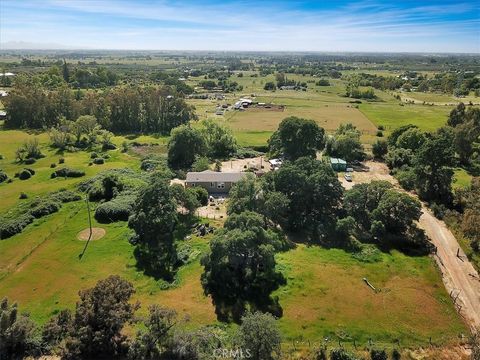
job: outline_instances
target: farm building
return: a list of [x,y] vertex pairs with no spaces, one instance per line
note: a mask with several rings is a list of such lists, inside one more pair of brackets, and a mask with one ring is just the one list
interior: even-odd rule
[[338,171],[346,171],[347,166],[347,162],[345,160],[337,158],[330,158],[330,164],[333,170]]
[[201,172],[188,172],[186,176],[185,187],[197,187],[199,186],[204,188],[210,193],[228,193],[232,186],[240,180],[245,177],[247,173],[241,172],[233,172],[229,173],[217,172],[209,170]]

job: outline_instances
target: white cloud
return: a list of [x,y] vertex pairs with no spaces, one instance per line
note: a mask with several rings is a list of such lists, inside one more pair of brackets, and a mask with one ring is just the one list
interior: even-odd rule
[[148,3],[105,0],[87,1],[71,0],[67,1],[51,0],[43,3],[42,11],[35,11],[36,1],[12,2],[15,12],[25,16],[11,16],[3,10],[0,21],[0,41],[34,41],[62,43],[69,46],[123,49],[179,49],[244,50],[301,50],[324,51],[389,51],[480,52],[479,30],[480,21],[478,17],[453,20],[449,17],[453,14],[467,15],[479,9],[475,2],[456,4],[417,6],[402,8],[375,1],[361,1],[331,10],[321,10],[311,11],[269,3],[245,1],[220,5],[184,4],[173,5],[165,1]]

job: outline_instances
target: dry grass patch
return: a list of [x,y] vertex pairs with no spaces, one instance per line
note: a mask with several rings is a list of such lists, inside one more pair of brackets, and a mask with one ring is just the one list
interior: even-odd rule
[[98,240],[104,237],[106,233],[105,229],[97,227],[93,227],[95,228],[92,228],[90,233],[90,228],[87,228],[81,231],[77,234],[77,239],[82,241],[97,240]]

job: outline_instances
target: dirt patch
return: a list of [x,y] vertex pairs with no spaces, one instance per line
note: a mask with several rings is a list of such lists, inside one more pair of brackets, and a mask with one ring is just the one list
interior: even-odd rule
[[[105,229],[94,227],[96,228],[92,228],[92,235],[90,240],[98,240],[104,237],[106,233]],[[78,233],[77,235],[77,239],[83,241],[88,241],[89,239],[90,234],[90,230],[91,229],[87,228]]]
[[221,172],[227,173],[232,172],[242,172],[248,170],[246,169],[260,170],[264,172],[270,171],[271,169],[270,163],[262,156],[259,157],[243,159],[234,159],[222,162]]

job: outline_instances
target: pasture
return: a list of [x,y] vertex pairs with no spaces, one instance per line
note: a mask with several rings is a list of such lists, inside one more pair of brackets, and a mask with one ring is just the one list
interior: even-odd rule
[[[371,338],[378,344],[390,346],[398,340],[402,346],[425,346],[431,338],[436,345],[453,343],[468,330],[457,315],[432,259],[428,257],[410,257],[396,251],[378,254],[372,262],[358,260],[345,250],[299,245],[294,249],[277,255],[278,267],[288,282],[276,292],[284,312],[279,322],[286,344],[295,341],[320,341],[325,338],[350,342],[354,340],[363,344]],[[203,294],[200,277],[203,270],[199,260],[208,249],[209,236],[184,240],[195,255],[191,262],[181,267],[176,282],[169,286],[146,275],[136,268],[133,247],[128,241],[130,231],[125,222],[92,225],[105,229],[106,235],[99,240],[88,243],[84,257],[79,259],[86,242],[77,240],[77,234],[88,225],[87,209],[83,200],[64,205],[60,211],[36,220],[21,233],[0,242],[0,293],[19,303],[22,309],[29,311],[34,319],[42,323],[64,307],[74,308],[78,291],[92,286],[99,280],[115,273],[132,282],[137,290],[134,299],[142,302],[141,312],[145,313],[148,305],[155,303],[174,309],[182,316],[187,315],[190,320],[186,326],[193,327],[217,323],[211,299]],[[241,146],[263,146],[287,115],[313,119],[330,134],[342,123],[353,123],[362,133],[362,141],[367,144],[374,141],[378,126],[385,126],[386,134],[397,127],[411,123],[426,131],[433,131],[445,124],[451,106],[400,105],[388,92],[376,91],[379,99],[355,104],[344,96],[345,84],[344,80],[331,80],[332,86],[315,86],[316,77],[293,75],[288,78],[308,82],[308,91],[266,91],[262,88],[267,81],[274,81],[274,76],[254,77],[256,73],[244,71],[244,76],[232,78],[245,88],[240,93],[228,94],[225,101],[189,99],[189,103],[195,106],[199,119],[211,118],[230,127]],[[118,150],[109,151],[110,158],[102,165],[90,165],[90,152],[84,151],[60,153],[48,146],[48,134],[0,129],[0,153],[5,157],[0,162],[0,167],[11,177],[25,166],[15,162],[15,151],[25,140],[35,137],[39,139],[45,157],[30,165],[37,173],[26,181],[16,179],[10,184],[0,184],[0,215],[18,203],[21,191],[32,197],[64,188],[74,189],[77,183],[105,169],[126,167],[139,170],[139,157],[151,152],[164,154],[168,138],[143,135],[134,137],[116,136],[113,140],[118,147],[125,141],[159,145],[125,153]],[[248,109],[244,111],[228,111],[222,116],[214,115],[216,105],[224,103],[233,104],[239,97],[255,94],[256,101],[285,105],[285,111]],[[81,179],[50,179],[52,162],[58,165],[60,157],[65,159],[65,166],[84,170],[87,174]],[[464,170],[456,170],[456,186],[465,186],[471,178]],[[367,277],[381,292],[375,293],[362,281]],[[202,78],[190,78],[187,83],[193,85]],[[161,65],[174,65],[172,60]]]
[[361,112],[377,126],[382,125],[387,131],[391,131],[401,126],[412,124],[417,126],[424,131],[434,131],[444,125],[445,125],[449,114],[453,107],[447,106],[409,105],[400,106],[398,102],[396,103],[380,103],[360,104],[359,108]]

